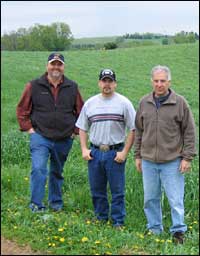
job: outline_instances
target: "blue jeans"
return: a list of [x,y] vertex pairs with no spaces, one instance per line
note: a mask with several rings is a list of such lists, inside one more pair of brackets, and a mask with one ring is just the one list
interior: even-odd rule
[[72,146],[73,141],[74,140],[70,138],[64,139],[61,141],[54,141],[47,138],[37,133],[30,134],[30,147],[32,163],[32,171],[30,176],[31,204],[34,204],[38,206],[38,208],[44,207],[43,201],[45,194],[45,188],[48,172],[47,167],[47,163],[50,155],[50,164],[48,185],[49,187],[48,199],[50,207],[54,208],[58,208],[63,206],[62,195],[62,186],[64,178],[62,176],[64,164],[67,158],[69,152]]
[[[120,225],[124,225],[125,209],[125,204],[124,200],[125,194],[125,162],[118,164],[114,159],[116,155],[116,150],[110,150],[106,152],[103,152],[93,147],[91,149],[91,155],[93,159],[88,161],[89,179],[90,187],[94,209],[95,214],[98,220],[108,220],[109,216],[109,204],[107,194],[107,183],[109,183],[110,188],[112,197],[111,208],[111,216],[114,226]],[[121,148],[119,151],[123,150]]]
[[147,228],[153,232],[157,234],[161,233],[163,231],[161,201],[162,187],[166,194],[171,209],[171,213],[172,225],[170,228],[170,232],[173,233],[178,231],[183,232],[187,231],[187,227],[184,223],[184,175],[180,173],[179,169],[181,158],[176,158],[178,159],[165,163],[156,163],[145,160],[142,160],[143,187],[144,189],[144,211],[148,221]]

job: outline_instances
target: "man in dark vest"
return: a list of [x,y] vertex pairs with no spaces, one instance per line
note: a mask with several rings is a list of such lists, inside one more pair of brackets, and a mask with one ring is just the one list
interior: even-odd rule
[[[64,56],[58,53],[53,53],[48,56],[47,72],[39,78],[27,83],[26,87],[18,104],[16,112],[21,131],[29,132],[30,136],[30,148],[32,163],[32,169],[30,177],[30,188],[31,194],[30,207],[33,212],[45,211],[45,205],[42,203],[45,195],[45,188],[47,176],[49,177],[48,183],[49,187],[48,195],[49,207],[55,211],[60,211],[63,206],[62,194],[63,174],[63,168],[69,152],[72,146],[74,135],[78,133],[78,129],[74,126],[83,105],[83,100],[81,96],[76,82],[68,79],[64,74],[64,66],[65,68]],[[50,156],[50,162],[49,175],[48,174],[47,163]]]

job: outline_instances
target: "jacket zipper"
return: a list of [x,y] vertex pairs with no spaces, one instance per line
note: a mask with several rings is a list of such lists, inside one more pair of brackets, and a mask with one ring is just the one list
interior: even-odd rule
[[155,158],[155,162],[157,162],[158,156],[157,158],[158,152],[157,153],[158,150],[158,140],[157,136],[158,130],[158,110],[156,106],[156,145]]

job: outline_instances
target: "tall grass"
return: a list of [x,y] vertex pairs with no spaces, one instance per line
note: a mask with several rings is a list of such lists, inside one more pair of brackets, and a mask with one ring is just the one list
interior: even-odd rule
[[[195,255],[199,253],[198,248],[199,241],[198,237],[199,231],[198,225],[199,221],[199,190],[198,157],[193,161],[191,172],[185,175],[185,220],[188,226],[187,240],[183,246],[176,246],[172,243],[169,230],[171,224],[170,209],[166,197],[162,197],[164,233],[160,237],[150,236],[144,237],[143,233],[145,229],[146,220],[143,211],[143,198],[142,179],[140,174],[136,172],[132,151],[128,156],[126,168],[126,225],[123,231],[115,231],[110,224],[91,223],[88,219],[93,216],[93,211],[87,175],[87,162],[82,161],[79,138],[76,138],[64,169],[64,175],[65,179],[63,187],[64,211],[58,214],[48,211],[43,214],[32,214],[28,208],[29,200],[29,177],[31,166],[29,150],[29,134],[19,132],[15,114],[15,108],[26,82],[42,74],[45,70],[46,59],[49,53],[45,52],[2,52],[2,147],[2,234],[8,238],[15,239],[20,243],[29,243],[34,250],[60,255],[96,254],[141,255],[149,254],[158,255]],[[198,112],[198,44],[190,45],[151,46],[134,49],[119,49],[112,51],[104,51],[64,52],[66,59],[66,75],[70,78],[76,80],[79,84],[81,93],[85,100],[91,96],[99,92],[97,84],[98,74],[101,68],[108,67],[112,68],[116,71],[118,84],[117,91],[128,97],[137,109],[139,99],[151,90],[150,83],[150,71],[153,66],[159,64],[168,65],[172,71],[172,88],[186,97],[194,114],[197,134],[199,129]],[[197,149],[199,143],[197,135]]]

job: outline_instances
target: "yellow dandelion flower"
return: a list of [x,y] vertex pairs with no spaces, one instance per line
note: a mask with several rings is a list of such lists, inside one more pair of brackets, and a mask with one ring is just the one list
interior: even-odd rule
[[190,226],[187,228],[191,229],[194,227]]
[[48,242],[48,246],[51,246],[53,244],[49,243]]
[[88,220],[87,219],[86,224],[90,224],[92,222]]
[[197,224],[199,222],[195,221],[194,220],[193,224]]
[[55,243],[52,243],[52,247],[55,247]]
[[95,244],[100,244],[101,243],[98,239],[97,241],[96,239]]
[[80,240],[83,242],[87,242],[89,239],[86,237],[84,237]]
[[163,239],[159,241],[162,243],[164,243],[166,241]]
[[58,236],[54,236],[54,239],[57,240],[58,240]]
[[64,242],[65,241],[65,237],[64,239],[63,237],[59,239],[60,242]]
[[161,242],[159,241],[161,240],[156,238],[155,241],[157,242]]
[[140,234],[139,237],[142,239],[144,239],[144,235]]
[[59,228],[58,230],[59,232],[63,232],[64,230],[64,228]]
[[28,177],[24,177],[24,180],[27,181],[29,180]]
[[17,229],[17,226],[12,227],[15,229]]
[[166,240],[168,243],[172,243],[172,240],[168,240],[170,239]]

